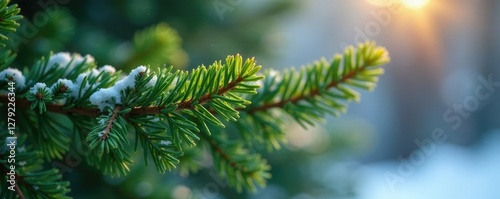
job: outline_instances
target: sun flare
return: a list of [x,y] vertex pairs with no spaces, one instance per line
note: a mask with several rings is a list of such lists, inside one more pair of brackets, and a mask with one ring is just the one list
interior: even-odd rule
[[419,9],[423,7],[429,3],[429,0],[401,0],[402,3],[405,7],[413,9]]

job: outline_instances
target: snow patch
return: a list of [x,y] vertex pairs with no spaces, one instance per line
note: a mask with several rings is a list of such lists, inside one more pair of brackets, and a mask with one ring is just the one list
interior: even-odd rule
[[[132,88],[135,86],[136,80],[136,76],[142,73],[146,72],[147,68],[144,66],[139,66],[131,71],[129,75],[115,83],[114,87],[118,90],[120,91],[124,90],[128,88]],[[157,80],[157,76],[156,75],[145,85],[148,87],[154,86],[155,85]]]
[[79,54],[74,54],[73,59],[73,60],[71,68],[73,68],[77,66],[82,64],[82,63],[86,64],[90,64],[94,62],[95,62],[95,60],[93,56],[89,55],[88,54],[83,57]]
[[101,67],[97,70],[100,72],[104,72],[102,71],[112,74],[116,72],[116,70],[113,66],[109,65],[105,65]]
[[159,122],[160,120],[160,118],[159,117],[155,117],[151,115],[149,115],[145,117],[149,119],[149,121],[154,123],[155,122]]
[[[97,106],[102,112],[106,106],[112,108],[117,104],[121,104],[121,97],[120,93],[128,88],[134,88],[136,83],[136,76],[142,73],[146,72],[147,68],[144,66],[139,66],[131,71],[129,75],[122,79],[118,81],[111,87],[99,90],[91,95],[90,100],[92,104]],[[157,80],[157,76],[155,76],[145,85],[148,87],[154,86]],[[81,83],[83,80],[84,76],[81,77],[79,76],[76,81],[81,85]],[[88,89],[85,86],[84,89]],[[78,94],[78,91],[75,92]],[[102,69],[105,70],[107,69]],[[84,85],[87,86],[89,85]]]
[[58,52],[50,57],[46,67],[44,73],[48,72],[50,69],[55,68],[63,68],[65,71],[64,75],[68,75],[75,67],[84,64],[88,65],[94,62],[95,62],[95,58],[88,54],[82,57],[81,55],[76,53],[72,55],[70,53],[66,52]]
[[148,87],[154,87],[152,86],[156,85],[157,80],[157,76],[155,74],[151,79],[146,85]]
[[25,85],[26,81],[25,77],[21,74],[23,73],[17,69],[13,68],[8,68],[0,72],[0,80],[9,82],[11,77],[12,79],[13,77],[15,84],[16,82],[15,87],[18,88],[23,88],[27,85]]
[[72,58],[69,52],[59,52],[55,54],[54,54],[50,57],[46,67],[44,73],[48,72],[49,70],[55,67],[58,68],[67,67],[69,63],[70,63]]
[[70,80],[63,78],[62,79],[58,79],[58,81],[54,84],[50,88],[53,92],[55,88],[58,84],[63,85],[67,88],[70,89],[74,87],[73,82]]
[[172,142],[167,140],[163,140],[159,143],[162,145],[163,145],[167,146],[171,144]]
[[121,98],[120,94],[115,88],[112,87],[108,88],[101,89],[92,94],[89,99],[91,103],[97,106],[102,111],[103,111],[105,107],[109,107],[113,108],[116,104],[121,104]]
[[82,89],[82,93],[84,93],[91,87],[88,82],[88,79],[84,86],[83,84],[83,80],[87,77],[87,79],[91,77],[94,77],[99,75],[99,71],[95,69],[93,69],[93,70],[85,72],[86,73],[79,74],[76,80],[71,88],[72,92],[72,97],[76,98],[77,100],[79,97],[79,91],[81,87]]
[[[46,88],[47,87],[45,83],[37,82],[39,83],[36,83],[31,89],[30,87],[30,91],[31,93],[36,95],[40,89],[42,90]],[[51,94],[51,90],[47,90],[50,92]]]

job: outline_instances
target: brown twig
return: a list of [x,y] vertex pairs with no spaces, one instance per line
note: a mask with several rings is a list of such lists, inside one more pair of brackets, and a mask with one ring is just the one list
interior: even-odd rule
[[[238,109],[236,110],[249,112],[249,114],[274,108],[283,107],[288,103],[295,104],[308,97],[313,97],[320,94],[320,89],[314,89],[307,95],[302,94],[298,96],[269,104],[266,104],[246,110],[244,109]],[[97,108],[77,108],[77,107],[66,109],[61,105],[51,104],[47,104],[47,111],[66,115],[75,114],[84,116],[97,117],[102,114]],[[150,115],[161,114],[161,110],[165,107],[160,106],[143,107],[133,108],[126,116]],[[361,72],[366,68],[361,68],[357,70],[354,70],[344,76],[339,81],[334,81],[327,85],[327,89],[335,87],[351,78],[360,72]],[[218,96],[223,94],[234,88],[239,82],[244,81],[240,76],[236,81],[230,82],[227,87],[221,88],[217,91]],[[194,99],[188,100],[177,103],[177,110],[190,109]],[[25,99],[16,99],[16,106],[26,108],[30,106],[30,102]],[[212,99],[211,97],[212,93],[207,93],[198,99],[198,104],[203,104]],[[5,104],[9,102],[6,95],[1,95],[0,102]],[[209,112],[216,113],[211,108]]]
[[[129,116],[144,115],[148,115],[161,114],[161,110],[165,107],[145,107],[143,108],[134,108],[129,114]],[[220,88],[217,92],[217,95],[222,95],[227,92],[235,88],[237,84],[243,81],[243,78],[239,77],[234,81],[228,83],[227,87]],[[184,101],[177,103],[177,110],[190,109],[194,107],[192,107],[193,101],[193,99],[189,99],[191,100]],[[203,104],[207,102],[212,99],[212,97],[213,93],[207,93],[199,98],[198,100],[198,104]]]
[[15,191],[19,197],[19,199],[24,199],[25,198],[19,187],[19,186],[16,185],[15,187]]
[[106,140],[108,137],[110,132],[113,125],[114,120],[115,121],[118,114],[121,109],[120,105],[119,107],[118,105],[114,110],[110,119],[109,120],[107,125],[106,126],[105,130],[100,138],[102,140]]
[[[66,115],[70,115],[73,114],[92,117],[97,117],[102,114],[98,108],[80,108],[76,107],[70,108],[64,108],[63,105],[51,104],[46,104],[47,110],[49,112],[58,113]],[[134,108],[125,116],[150,115],[161,114],[161,110],[165,107],[160,106],[150,107],[140,107]],[[218,95],[222,95],[227,92],[235,88],[237,84],[245,80],[241,77],[238,77],[236,80],[231,82],[225,87],[220,88],[217,92]],[[177,110],[188,109],[192,108],[193,99],[182,101],[177,103]],[[31,103],[26,99],[15,99],[16,107],[29,108]],[[207,102],[212,99],[213,93],[208,93],[198,98],[198,104],[203,104]],[[0,103],[6,104],[9,103],[7,95],[0,95]]]
[[[25,198],[23,194],[18,185],[19,184],[15,184],[14,186],[14,190],[19,197],[19,199],[23,199]],[[15,175],[14,173],[16,180],[16,182],[24,182],[22,181],[23,177],[21,176],[20,176],[16,173]],[[8,171],[8,169],[3,166],[0,165],[0,167],[2,171],[2,172],[7,173]]]
[[[257,107],[252,108],[246,111],[250,114],[260,111],[262,111],[274,108],[283,107],[288,103],[290,103],[295,104],[304,99],[309,97],[313,97],[321,94],[319,88],[318,88],[311,90],[307,95],[303,94],[287,99],[269,104],[265,104]],[[366,68],[361,68],[357,70],[354,70],[350,72],[337,81],[333,81],[326,86],[327,90],[328,89],[339,86],[337,85],[346,81],[365,69]]]
[[206,136],[206,135],[202,133],[202,136],[206,138],[207,141],[217,154],[218,154],[225,160],[230,163],[230,166],[244,172],[247,170],[246,168],[233,161],[227,153],[221,148],[219,146],[210,136]]

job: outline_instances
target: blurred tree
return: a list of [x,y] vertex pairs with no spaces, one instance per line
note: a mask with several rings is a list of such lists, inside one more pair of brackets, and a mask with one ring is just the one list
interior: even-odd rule
[[[44,55],[51,51],[67,50],[71,52],[90,53],[101,63],[115,65],[121,70],[124,54],[130,53],[131,40],[138,34],[137,30],[144,30],[157,24],[165,22],[172,26],[178,33],[176,45],[181,45],[179,38],[183,38],[182,47],[187,53],[180,52],[162,64],[186,67],[189,59],[191,63],[208,63],[212,60],[219,59],[221,54],[227,55],[236,52],[247,55],[258,56],[267,56],[269,51],[266,44],[266,30],[273,26],[276,18],[285,14],[295,8],[295,3],[283,0],[268,2],[262,9],[254,10],[248,10],[242,5],[233,6],[231,11],[225,12],[223,21],[219,16],[214,7],[214,1],[200,1],[150,0],[142,1],[136,0],[118,1],[114,0],[108,1],[59,1],[58,0],[34,3],[27,1],[11,1],[18,4],[25,19],[21,21],[21,29],[32,24],[36,13],[46,13],[49,17],[49,22],[36,27],[38,33],[28,40],[19,44],[17,49],[23,53],[14,65],[26,66],[30,64],[27,60],[31,60]],[[62,26],[54,29],[56,23]],[[49,46],[42,42],[50,42]],[[55,2],[53,5],[46,2]],[[59,16],[61,12],[65,16]],[[159,34],[169,34],[164,32]],[[159,39],[158,43],[163,43]]]

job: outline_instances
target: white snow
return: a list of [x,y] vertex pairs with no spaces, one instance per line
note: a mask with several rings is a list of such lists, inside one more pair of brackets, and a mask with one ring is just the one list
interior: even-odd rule
[[58,79],[58,81],[54,84],[52,85],[50,89],[54,92],[54,90],[56,86],[56,85],[60,84],[65,86],[66,87],[71,90],[74,86],[73,87],[73,82],[70,80],[63,78],[62,79]]
[[162,145],[163,145],[167,146],[171,144],[172,142],[167,140],[163,140],[159,143]]
[[160,118],[159,117],[155,117],[151,115],[149,115],[145,117],[151,120],[148,121],[153,122],[159,122],[160,120]]
[[90,75],[92,77],[98,76],[100,73],[100,71],[96,69],[92,69],[92,70],[87,72],[89,76]]
[[113,108],[116,104],[121,104],[121,97],[119,91],[112,87],[108,88],[101,89],[92,94],[89,99],[91,103],[97,106],[102,111],[103,111],[105,107],[109,107]]
[[70,68],[72,69],[73,68],[83,63],[88,64],[90,64],[94,62],[95,60],[93,56],[89,55],[88,54],[83,57],[79,54],[76,54],[76,52],[73,56],[73,61]]
[[132,76],[133,78],[139,74],[139,73],[144,72],[148,69],[144,66],[142,65],[140,66],[139,66],[131,71],[129,74],[129,76]]
[[[71,87],[72,93],[72,97],[77,98],[79,98],[78,94],[81,87],[82,88],[83,86],[82,93],[84,93],[91,87],[87,81],[85,85],[82,85],[84,80],[86,76],[88,80],[89,77],[94,77],[99,75],[99,71],[97,69],[93,69],[91,70],[86,72],[78,75],[77,79],[76,80],[73,84],[73,87]],[[94,84],[93,86],[95,86]]]
[[[98,106],[98,107],[102,112],[106,106],[112,108],[117,104],[121,104],[121,91],[122,91],[128,88],[134,88],[136,81],[135,79],[138,74],[142,72],[146,72],[147,68],[144,66],[140,66],[131,71],[129,75],[122,79],[116,82],[113,86],[108,88],[102,89],[92,94],[90,98],[90,102],[94,105]],[[155,75],[147,84],[148,87],[155,85],[157,80]],[[83,80],[84,76],[81,73],[82,77],[78,77],[76,82],[80,84]],[[78,92],[76,90],[76,95]],[[75,86],[77,85],[75,82]],[[84,85],[87,86],[89,85]]]
[[169,89],[167,90],[173,90],[177,84],[178,82],[178,77],[174,77],[174,78],[169,86]]
[[276,76],[280,73],[279,72],[273,69],[271,69],[268,74],[269,78],[271,78]]
[[[144,66],[139,66],[131,71],[129,75],[122,79],[116,82],[114,86],[119,92],[128,88],[133,88],[135,85],[135,77],[140,73],[145,72],[147,68]],[[146,86],[150,87],[155,85],[157,80],[157,76],[155,75],[146,85]]]
[[151,79],[146,85],[148,87],[152,87],[156,84],[157,80],[157,76],[155,74]]
[[66,52],[58,52],[50,57],[46,68],[44,72],[48,72],[51,69],[55,67],[60,68],[65,68],[65,75],[69,74],[75,67],[80,65],[83,63],[87,64],[87,65],[92,63],[96,60],[90,55],[85,55],[83,58],[80,54],[74,53],[72,56],[70,53]]
[[159,122],[160,120],[160,118],[158,117],[156,117],[150,120],[152,122]]
[[[79,75],[71,88],[72,91],[71,96],[77,99],[79,98],[78,93],[79,95],[79,91],[82,86],[84,78],[88,76],[88,74],[86,73],[81,73],[83,74],[79,74]],[[83,84],[83,90],[82,94],[83,93],[89,88],[89,86],[87,82],[84,86]]]
[[271,80],[275,79],[274,80],[273,83],[272,83],[270,88],[268,89],[273,90],[277,89],[277,85],[280,81],[281,82],[282,77],[281,76],[279,73],[280,72],[273,69],[271,69],[268,73],[266,79]]
[[121,91],[126,89],[127,88],[133,88],[135,86],[135,82],[134,78],[130,78],[130,76],[127,77],[116,82],[114,86],[113,87],[118,90]]
[[129,75],[115,83],[114,87],[119,91],[125,90],[127,88],[133,88],[135,85],[135,78],[139,73],[147,71],[145,66],[139,66],[131,71]]
[[[31,93],[36,95],[40,89],[43,89],[47,87],[45,83],[37,82],[39,83],[36,83],[31,89],[30,87],[30,91]],[[51,90],[47,90],[50,92],[51,92]]]
[[17,69],[13,68],[8,68],[0,72],[0,80],[6,81],[8,82],[10,77],[12,77],[14,80],[16,84],[15,85],[16,88],[24,88],[25,86],[26,81],[24,75],[23,77],[22,72]]
[[105,65],[101,67],[97,70],[100,72],[104,71],[105,72],[112,74],[116,72],[116,70],[113,66],[109,65]]
[[70,53],[66,52],[59,52],[55,54],[54,54],[50,57],[46,68],[44,72],[46,72],[50,70],[51,68],[56,67],[67,67],[71,60],[71,56]]

